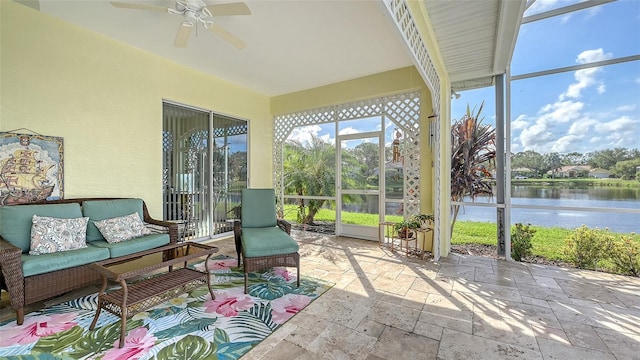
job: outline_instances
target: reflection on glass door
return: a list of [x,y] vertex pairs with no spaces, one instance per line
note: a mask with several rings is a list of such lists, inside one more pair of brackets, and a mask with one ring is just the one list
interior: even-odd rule
[[236,206],[240,204],[240,193],[242,188],[246,188],[247,180],[247,124],[245,120],[234,119],[207,111],[169,103],[163,103],[163,170],[164,220],[178,223],[180,240],[194,240],[211,238],[219,234],[232,232]]
[[338,196],[337,235],[374,240],[378,239],[378,225],[380,221],[380,206],[381,200],[380,171],[381,167],[380,156],[381,133],[364,133],[349,135],[342,135],[338,137],[339,171]]

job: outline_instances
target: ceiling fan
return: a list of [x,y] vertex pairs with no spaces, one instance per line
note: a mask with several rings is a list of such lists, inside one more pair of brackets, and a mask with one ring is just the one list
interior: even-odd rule
[[112,1],[111,3],[114,7],[121,8],[141,10],[161,11],[173,14],[181,14],[185,19],[179,26],[174,43],[174,47],[186,47],[191,33],[195,26],[196,30],[199,23],[206,29],[214,33],[232,45],[239,49],[246,47],[244,42],[223,28],[212,21],[213,17],[219,16],[242,15],[250,15],[251,13],[247,5],[241,2],[222,4],[208,5],[202,0],[175,0],[175,9],[160,6]]

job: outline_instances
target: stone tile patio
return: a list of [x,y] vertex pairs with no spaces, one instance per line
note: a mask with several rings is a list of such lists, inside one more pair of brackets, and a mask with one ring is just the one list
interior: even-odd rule
[[[335,286],[311,304],[246,355],[243,359],[540,359],[640,359],[640,279],[603,273],[451,254],[437,262],[406,257],[380,248],[373,242],[294,231],[292,235],[301,243],[302,274],[336,282]],[[233,242],[226,240],[217,243],[223,253],[234,256]]]
[[[295,231],[291,234],[301,245],[301,274],[335,282],[335,286],[299,313],[241,359],[368,359],[521,359],[580,359],[640,359],[640,279],[597,272],[521,263],[453,254],[437,262],[411,258],[379,248],[375,242]],[[235,257],[233,239],[225,239],[213,243],[220,248],[220,253]],[[7,299],[3,296],[0,319],[15,317]]]

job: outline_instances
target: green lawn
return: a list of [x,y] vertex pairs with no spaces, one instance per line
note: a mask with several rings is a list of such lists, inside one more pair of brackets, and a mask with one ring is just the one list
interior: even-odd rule
[[[574,230],[569,229],[554,227],[530,226],[537,231],[532,239],[534,255],[542,256],[550,260],[561,260],[563,256],[564,239]],[[452,244],[463,244],[474,243],[490,245],[496,245],[497,241],[497,231],[495,223],[485,222],[461,221],[457,221],[452,236]],[[370,226],[378,226],[378,219],[377,215],[373,215],[357,213],[345,213],[343,215],[343,222],[351,224],[362,224]],[[314,219],[318,221],[335,222],[335,210],[325,209],[321,209]],[[296,221],[296,206],[292,205],[285,205],[285,219],[294,222]],[[402,216],[387,216],[387,220],[392,221],[400,221]],[[640,234],[633,234],[632,232],[631,237],[640,244]],[[618,237],[622,234],[611,232],[612,235]]]
[[[574,231],[570,229],[554,227],[530,226],[537,231],[532,240],[534,255],[538,255],[551,260],[561,260],[565,237]],[[489,245],[497,245],[497,231],[495,223],[466,221],[457,221],[452,236],[452,244],[460,244],[477,243]],[[640,242],[640,235],[636,235],[635,239]]]
[[[356,224],[368,226],[379,226],[378,216],[369,214],[355,213],[343,212],[342,222],[348,224]],[[327,209],[321,209],[315,216],[315,221],[336,222],[336,214],[335,210]],[[284,210],[284,218],[289,221],[296,222],[296,214],[297,206],[293,205],[285,205]],[[402,216],[387,215],[387,220],[389,221],[398,222],[402,220]]]

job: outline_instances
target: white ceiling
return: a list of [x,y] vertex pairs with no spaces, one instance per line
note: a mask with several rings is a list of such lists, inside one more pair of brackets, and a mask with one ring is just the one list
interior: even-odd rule
[[[280,95],[412,65],[412,60],[398,32],[386,14],[383,3],[379,0],[246,0],[252,15],[215,17],[216,23],[248,44],[244,49],[237,49],[213,33],[200,27],[192,33],[186,48],[175,48],[173,44],[177,30],[183,20],[183,16],[161,12],[116,8],[107,0],[18,0],[45,13],[192,68],[269,96]],[[511,54],[520,21],[514,9],[524,5],[525,0],[507,1],[494,0],[480,1],[461,1],[425,0],[444,59],[453,81],[458,81],[458,90],[468,80],[483,78],[485,82],[501,68],[506,56]],[[174,1],[152,0],[120,0],[129,3],[174,7]],[[208,5],[226,3],[234,1],[205,0]]]

